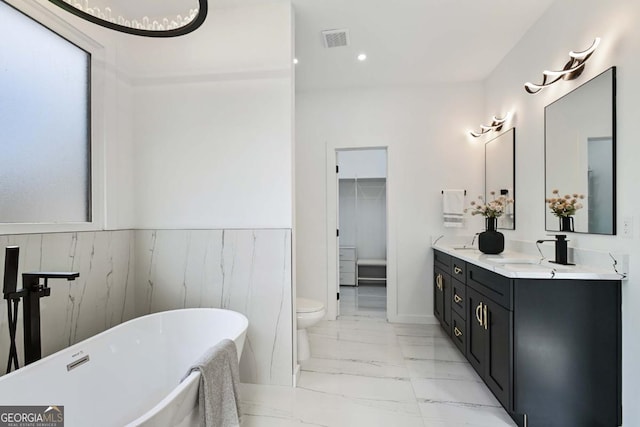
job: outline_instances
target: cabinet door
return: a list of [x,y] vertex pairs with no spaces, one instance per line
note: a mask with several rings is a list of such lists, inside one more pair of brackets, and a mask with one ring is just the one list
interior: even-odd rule
[[483,303],[487,298],[483,296],[471,288],[467,288],[466,320],[467,352],[467,358],[478,374],[484,378],[486,351],[487,344],[486,341],[486,333],[483,321]]
[[434,269],[433,295],[433,309],[434,315],[442,324],[443,314],[444,301],[443,288],[443,272],[437,269]]
[[483,303],[487,306],[486,317],[487,327],[485,331],[486,337],[485,382],[505,408],[510,411],[513,409],[511,404],[512,372],[512,313],[489,299],[485,299]]
[[440,321],[441,325],[447,333],[449,335],[451,335],[451,280],[449,275],[438,268],[434,268],[434,316]]

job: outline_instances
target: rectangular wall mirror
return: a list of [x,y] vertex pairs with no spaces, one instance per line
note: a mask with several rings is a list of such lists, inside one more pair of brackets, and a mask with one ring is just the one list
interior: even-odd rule
[[504,215],[498,218],[497,225],[499,229],[515,229],[515,128],[512,128],[485,144],[485,200],[489,201],[493,198],[501,195],[514,200],[513,204],[508,205]]
[[[578,201],[583,207],[576,210],[570,225],[573,229],[562,231],[611,235],[616,233],[616,162],[615,67],[612,67],[546,107],[545,112],[545,198],[554,198],[553,191],[558,189],[560,197],[577,194],[585,198]],[[560,220],[545,204],[546,231],[560,231]]]

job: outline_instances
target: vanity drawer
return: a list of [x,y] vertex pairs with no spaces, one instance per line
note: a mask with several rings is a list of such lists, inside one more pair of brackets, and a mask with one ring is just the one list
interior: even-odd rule
[[466,280],[466,262],[460,260],[452,257],[451,260],[451,276],[455,279],[459,280],[459,281],[464,283]]
[[466,303],[466,285],[455,279],[452,279],[452,300],[451,304],[454,312],[458,314],[462,319],[466,319],[466,309],[465,311]]
[[456,346],[462,353],[466,358],[466,332],[465,321],[454,311],[452,314],[452,332],[451,336]]
[[439,267],[446,271],[450,271],[451,259],[452,257],[449,255],[434,249],[434,264]]
[[472,264],[467,264],[467,285],[507,309],[513,312],[513,305],[511,288],[511,279]]

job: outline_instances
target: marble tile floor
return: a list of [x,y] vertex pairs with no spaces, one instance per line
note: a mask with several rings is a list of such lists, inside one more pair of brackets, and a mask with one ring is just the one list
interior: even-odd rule
[[386,308],[387,304],[386,291],[386,286],[382,285],[361,285],[357,287],[353,286],[340,286],[340,314],[348,316],[362,316],[386,319]]
[[281,427],[304,426],[341,427],[375,426],[394,427],[511,427],[516,426],[469,364],[437,325],[411,325],[387,323],[384,319],[366,316],[342,316],[336,321],[324,321],[309,330],[312,358],[302,364],[298,388],[242,384],[241,391],[243,414],[243,427]]

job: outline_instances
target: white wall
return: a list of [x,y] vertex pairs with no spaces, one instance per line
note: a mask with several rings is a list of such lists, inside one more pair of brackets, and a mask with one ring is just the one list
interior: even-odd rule
[[[637,187],[640,177],[637,161],[640,156],[640,147],[637,143],[637,118],[640,114],[640,79],[640,27],[636,24],[640,18],[640,2],[621,0],[606,2],[594,0],[567,0],[555,2],[496,69],[485,83],[485,116],[508,110],[515,112],[516,139],[517,209],[517,231],[505,231],[506,237],[532,241],[544,236],[544,107],[569,91],[613,65],[617,66],[617,177],[618,225],[623,217],[632,217],[635,225],[632,240],[621,236],[571,235],[570,247],[630,253],[630,280],[623,285],[623,426],[640,426],[640,408],[637,404],[637,397],[640,393],[640,342],[636,328],[640,321],[640,290],[637,285],[640,278],[640,201]],[[602,37],[601,45],[589,61],[582,76],[576,81],[558,83],[534,96],[526,94],[522,86],[525,81],[537,82],[541,78],[543,69],[560,69],[568,59],[568,51],[586,49],[597,35]]]
[[110,78],[113,86],[106,88],[106,104],[112,107],[108,109],[106,123],[110,124],[107,133],[107,142],[104,148],[104,156],[106,168],[105,191],[104,195],[105,205],[105,229],[111,230],[124,229],[130,229],[134,227],[134,194],[132,182],[135,167],[133,161],[133,120],[132,99],[133,89],[127,80],[117,76],[112,72]]
[[136,223],[138,228],[291,228],[292,185],[290,160],[292,155],[290,84],[288,79],[258,80],[188,84],[170,84],[159,86],[138,86],[135,90],[134,137],[136,141],[135,149]]
[[[127,64],[135,75],[133,132],[135,143],[135,207],[137,228],[292,228],[292,119],[291,8],[284,3],[223,9],[213,8],[201,31],[160,44],[158,40],[136,38],[128,52]],[[162,55],[148,55],[149,51],[162,51]],[[258,54],[253,43],[258,43]]]
[[368,150],[347,150],[338,152],[339,178],[386,178],[386,169],[387,163],[386,150],[380,149],[372,149]]
[[388,147],[388,203],[389,253],[389,290],[397,286],[397,292],[389,296],[389,319],[398,321],[433,322],[432,310],[431,263],[430,237],[443,233],[441,194],[442,188],[466,188],[470,194],[483,194],[482,178],[484,145],[467,136],[467,129],[482,121],[482,88],[480,84],[468,84],[385,89],[342,90],[298,93],[296,101],[296,202],[298,231],[297,252],[297,291],[299,295],[327,302],[328,286],[334,286],[335,261],[328,259],[328,245],[336,245],[329,231],[335,228],[335,215],[327,215],[329,205],[335,206],[335,199],[326,196],[332,189],[327,184],[332,178],[332,152],[338,148],[371,147]]

